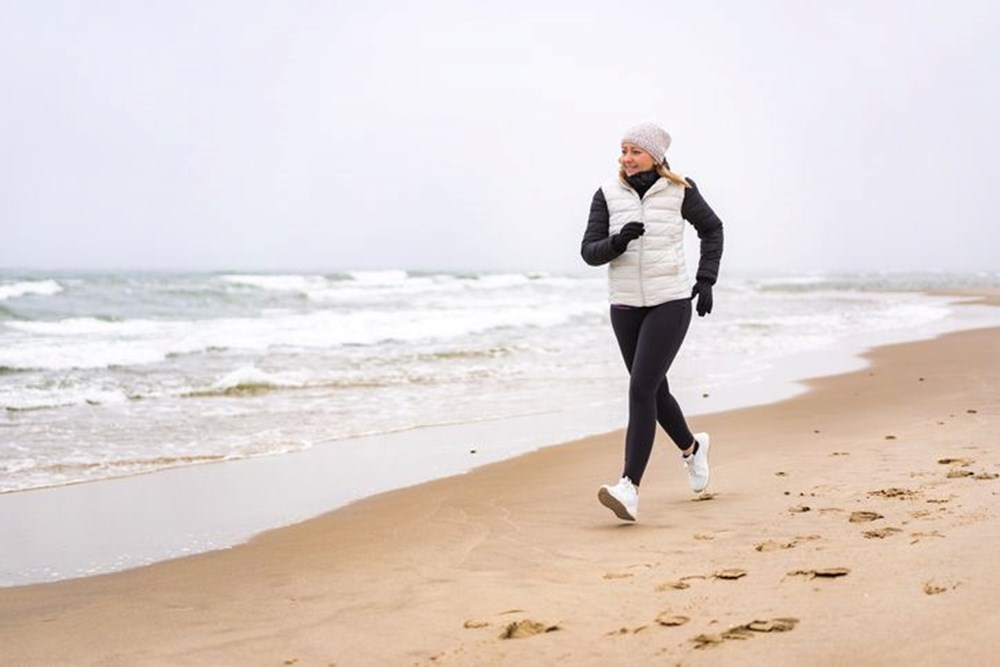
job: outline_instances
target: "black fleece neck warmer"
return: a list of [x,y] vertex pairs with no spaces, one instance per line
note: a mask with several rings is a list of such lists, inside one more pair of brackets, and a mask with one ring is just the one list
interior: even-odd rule
[[631,176],[626,177],[627,181],[636,191],[642,198],[648,190],[660,177],[654,168],[654,170],[640,172]]

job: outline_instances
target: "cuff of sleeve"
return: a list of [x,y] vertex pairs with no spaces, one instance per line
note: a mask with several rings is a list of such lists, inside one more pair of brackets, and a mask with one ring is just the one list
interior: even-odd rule
[[699,272],[696,276],[696,281],[706,283],[712,287],[716,283],[717,277],[712,275]]

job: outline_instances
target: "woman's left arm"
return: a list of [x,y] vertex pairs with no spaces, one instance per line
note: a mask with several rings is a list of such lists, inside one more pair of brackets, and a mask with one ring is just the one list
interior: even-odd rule
[[687,179],[691,187],[685,190],[685,194],[682,206],[682,217],[694,226],[700,240],[700,258],[696,276],[697,281],[714,285],[718,277],[720,263],[723,251],[724,236],[722,222],[704,199],[693,180]]

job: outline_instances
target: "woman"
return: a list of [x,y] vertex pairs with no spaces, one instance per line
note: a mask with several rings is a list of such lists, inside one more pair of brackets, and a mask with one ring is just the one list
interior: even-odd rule
[[[594,195],[581,248],[583,259],[592,266],[608,264],[611,324],[630,375],[628,428],[626,434],[624,471],[618,484],[601,486],[597,498],[621,520],[637,520],[638,489],[652,449],[657,421],[680,450],[693,492],[703,492],[709,482],[709,437],[707,433],[692,434],[677,402],[670,393],[666,374],[682,343],[691,320],[692,300],[696,299],[699,317],[712,311],[712,288],[717,278],[723,246],[723,224],[702,197],[694,182],[671,171],[665,157],[671,139],[667,131],[649,122],[632,127],[622,139],[619,175],[601,186]],[[700,241],[700,259],[693,288],[685,271],[683,243],[685,219],[696,228]]]

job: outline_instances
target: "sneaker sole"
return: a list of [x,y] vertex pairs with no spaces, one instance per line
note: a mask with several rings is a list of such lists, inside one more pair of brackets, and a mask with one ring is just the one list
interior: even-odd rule
[[627,521],[636,521],[635,516],[628,512],[627,508],[605,488],[602,486],[598,493],[598,498],[602,505],[612,510],[619,519]]

